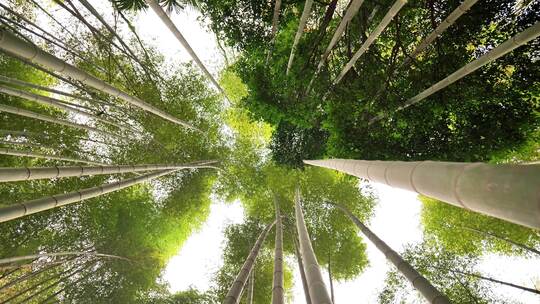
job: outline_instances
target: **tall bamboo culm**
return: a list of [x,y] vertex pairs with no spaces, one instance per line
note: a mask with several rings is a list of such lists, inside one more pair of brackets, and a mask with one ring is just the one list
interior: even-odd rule
[[296,224],[299,237],[299,242],[300,252],[304,266],[311,302],[314,304],[332,304],[329,294],[323,280],[319,265],[313,250],[302,212],[300,202],[301,198],[300,195],[300,191],[297,187],[295,198],[295,208]]
[[393,265],[397,268],[399,272],[405,276],[409,281],[422,295],[429,303],[438,304],[449,304],[451,303],[447,297],[436,289],[426,278],[419,273],[397,253],[392,249],[366,226],[355,216],[350,211],[343,207],[338,205],[334,205],[346,214],[369,240],[378,248]]
[[315,160],[303,161],[307,164],[333,169],[352,175],[390,186],[414,192],[443,201],[458,207],[484,214],[540,230],[540,198],[537,193],[540,186],[540,164],[525,165],[503,164],[499,165],[478,163],[439,162],[429,161],[413,162],[391,161],[372,161],[337,159]]
[[271,304],[284,304],[284,293],[283,282],[284,278],[283,269],[283,229],[281,216],[279,206],[278,198],[274,197],[275,210],[276,216],[275,243],[274,271],[273,276],[272,299]]
[[[519,33],[475,60],[467,64],[455,72],[413,97],[407,100],[404,104],[392,112],[395,112],[403,110],[421,101],[442,89],[448,86],[475,71],[481,67],[499,58],[534,39],[540,35],[540,20],[530,27]],[[369,125],[388,116],[387,114],[382,114],[370,120]]]
[[[16,150],[5,148],[0,147],[0,155],[6,155],[17,156],[37,158],[52,160],[64,161],[71,162],[82,163],[97,166],[107,166],[107,164],[99,162],[80,159],[62,156],[44,154],[36,153],[29,151]],[[4,169],[9,169],[8,167]]]
[[306,0],[304,6],[303,11],[301,16],[296,34],[291,48],[291,52],[289,58],[286,71],[286,75],[288,75],[293,63],[297,46],[303,33],[311,11],[312,6],[314,1],[312,0]]
[[17,37],[4,29],[0,29],[0,49],[13,53],[30,61],[61,73],[79,81],[93,88],[121,99],[148,112],[152,113],[162,118],[191,129],[197,129],[190,124],[180,120],[167,113],[148,104],[136,97],[130,95],[103,81],[76,67],[42,50],[36,46]]
[[251,250],[239,273],[238,273],[227,294],[223,303],[226,304],[237,304],[240,300],[241,295],[247,280],[252,270],[261,247],[269,232],[272,227],[275,223],[275,221],[267,225],[264,229],[259,236],[255,244]]
[[116,174],[140,172],[144,171],[192,169],[203,168],[216,168],[208,165],[216,163],[216,161],[206,161],[201,163],[173,164],[169,165],[165,164],[131,165],[90,166],[65,166],[43,167],[33,167],[13,168],[5,167],[0,169],[0,182],[8,182],[28,180],[45,179],[68,177],[75,177],[95,175]]
[[0,222],[5,222],[28,215],[63,206],[99,196],[129,187],[133,185],[148,181],[158,177],[172,173],[177,170],[162,170],[137,177],[98,186],[68,193],[17,203],[13,203],[1,208],[0,209]]
[[334,85],[338,84],[347,73],[354,65],[357,61],[368,49],[375,41],[380,35],[388,25],[394,17],[406,3],[408,0],[397,0],[390,9],[379,24],[368,37],[359,49],[345,66],[337,77],[333,82],[333,86]]

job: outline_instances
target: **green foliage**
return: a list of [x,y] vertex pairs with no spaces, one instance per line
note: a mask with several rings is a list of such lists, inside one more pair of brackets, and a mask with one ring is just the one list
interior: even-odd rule
[[454,253],[468,255],[482,255],[490,252],[508,255],[516,255],[531,254],[522,248],[516,246],[507,241],[500,239],[502,238],[510,240],[524,245],[533,248],[540,246],[540,235],[537,230],[531,229],[505,221],[476,213],[441,202],[431,198],[421,196],[420,199],[423,203],[422,207],[421,216],[425,238],[443,246],[444,249]]

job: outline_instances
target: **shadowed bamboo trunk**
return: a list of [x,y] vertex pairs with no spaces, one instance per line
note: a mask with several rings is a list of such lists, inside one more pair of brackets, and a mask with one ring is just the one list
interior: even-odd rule
[[250,273],[249,285],[248,292],[248,296],[247,303],[249,304],[253,304],[254,288],[255,278],[254,273],[255,275],[255,270],[254,267]]
[[272,22],[271,37],[271,39],[269,48],[265,63],[265,65],[267,65],[272,55],[273,50],[275,43],[276,36],[279,24],[279,18],[281,10],[281,5],[282,1],[280,0],[275,0],[274,7]]
[[79,191],[72,192],[18,203],[11,203],[4,207],[0,208],[0,222],[5,222],[28,215],[81,201],[126,188],[136,184],[148,181],[158,177],[172,173],[177,170],[163,170],[136,177],[123,180],[95,187],[83,189]]
[[428,280],[419,273],[407,262],[376,235],[347,209],[339,205],[333,204],[335,206],[345,213],[371,242],[378,248],[393,265],[397,268],[400,273],[404,275],[429,303],[440,304],[449,304],[451,303],[447,297],[436,289]]
[[358,12],[360,7],[363,3],[364,0],[351,0],[351,1],[340,23],[336,29],[332,37],[330,42],[325,51],[321,56],[321,58],[313,75],[308,85],[307,93],[309,93],[315,79],[320,72],[332,50],[343,34],[345,30],[347,25],[354,17]]
[[280,212],[278,199],[274,195],[274,200],[276,216],[275,250],[274,269],[273,277],[272,300],[271,304],[284,304],[284,295],[283,280],[284,276],[283,271],[283,234],[282,221]]
[[[421,101],[442,89],[450,85],[487,64],[499,58],[534,39],[540,35],[540,22],[536,22],[535,24],[521,32],[499,45],[480,57],[467,64],[455,72],[413,97],[407,100],[404,104],[393,111],[393,113],[403,110]],[[389,114],[382,114],[370,120],[369,124],[373,123],[387,117]]]
[[294,58],[297,46],[299,42],[302,35],[310,14],[313,2],[313,0],[306,0],[304,6],[304,7],[299,23],[298,27],[291,50],[287,66],[286,75],[288,75],[293,63]]
[[95,89],[121,99],[148,112],[152,113],[162,118],[191,129],[199,130],[189,124],[180,120],[165,112],[153,106],[146,103],[140,99],[130,95],[103,81],[76,67],[71,65],[64,61],[42,50],[36,46],[17,37],[5,30],[0,29],[0,48],[8,52],[16,54],[34,63],[39,64],[75,79]]
[[371,161],[333,159],[327,160],[303,161],[307,164],[333,169],[352,175],[390,186],[414,192],[443,201],[458,207],[484,214],[536,229],[540,228],[540,214],[538,192],[538,185],[540,185],[540,165],[535,164],[529,165],[469,163],[424,161],[418,162],[386,161]]
[[98,133],[107,136],[109,136],[121,139],[125,139],[125,137],[106,131],[98,129],[97,128],[75,123],[59,118],[37,113],[32,111],[27,110],[0,104],[0,111],[31,118],[44,121],[58,124],[84,130]]
[[293,237],[295,249],[295,254],[296,256],[300,274],[303,287],[304,294],[305,296],[306,304],[311,304],[311,299],[309,294],[309,290],[306,277],[305,270],[300,252],[299,251],[299,245],[296,236],[296,234],[294,234],[294,239]]
[[314,253],[304,219],[300,204],[300,191],[297,187],[295,197],[295,212],[297,229],[299,237],[300,252],[304,265],[305,273],[311,301],[314,304],[332,304],[331,300],[324,283],[318,262]]
[[156,0],[144,0],[158,16],[162,21],[168,28],[182,45],[190,55],[195,62],[207,77],[222,94],[228,99],[225,92],[222,88],[217,81],[208,70],[191,47],[187,41],[165,12],[161,7]]
[[134,132],[134,130],[112,121],[103,118],[91,113],[85,112],[64,104],[64,101],[53,98],[32,93],[17,89],[7,87],[0,85],[0,92],[13,96],[33,101],[54,107],[79,115],[113,126],[123,131],[128,132]]
[[0,147],[0,155],[6,155],[19,156],[37,158],[52,160],[66,161],[71,162],[83,163],[91,165],[100,166],[107,166],[107,164],[103,163],[86,160],[67,157],[61,156],[42,154],[36,153],[29,151],[14,150]]
[[38,167],[9,168],[9,167],[0,168],[0,182],[45,179],[67,177],[76,177],[94,175],[117,174],[129,173],[147,171],[167,170],[176,169],[176,170],[185,169],[216,168],[208,165],[216,163],[217,161],[210,160],[202,162],[181,164],[169,164],[127,165],[95,166],[70,166]]
[[345,66],[340,73],[333,82],[333,86],[334,85],[338,84],[347,73],[354,65],[357,61],[368,49],[375,41],[380,35],[404,5],[406,4],[407,0],[397,0],[390,9],[379,24],[368,37],[359,49]]
[[266,226],[259,236],[255,244],[251,250],[239,273],[238,273],[227,294],[223,303],[226,304],[236,304],[240,301],[240,297],[249,275],[253,269],[254,264],[260,250],[260,249],[270,230],[275,223],[275,221],[270,224]]

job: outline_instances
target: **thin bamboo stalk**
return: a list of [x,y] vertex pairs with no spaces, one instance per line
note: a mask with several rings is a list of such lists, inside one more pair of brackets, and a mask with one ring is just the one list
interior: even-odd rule
[[[403,110],[421,101],[442,89],[448,86],[480,68],[485,65],[501,57],[515,49],[526,44],[540,35],[540,22],[536,22],[535,24],[514,36],[485,54],[469,63],[450,75],[413,97],[407,100],[404,104],[392,112],[394,113]],[[369,125],[388,116],[387,114],[382,114],[370,120]]]
[[182,164],[160,164],[138,165],[121,165],[99,166],[67,166],[63,167],[59,166],[49,167],[35,167],[13,168],[0,168],[0,182],[31,180],[70,177],[77,177],[93,175],[119,174],[148,171],[180,169],[216,168],[208,165],[218,162],[216,161],[207,161],[203,162]]
[[272,55],[273,50],[275,43],[276,36],[278,28],[280,12],[281,12],[281,0],[275,0],[274,3],[274,8],[272,21],[271,38],[270,44],[267,55],[265,63],[267,65]]
[[292,66],[295,55],[296,49],[302,35],[310,14],[312,6],[314,1],[312,0],[306,0],[304,6],[302,14],[299,23],[298,27],[291,50],[287,66],[286,75],[288,75]]
[[345,213],[371,242],[382,252],[385,256],[409,281],[422,295],[429,303],[440,304],[451,304],[450,300],[445,295],[439,291],[423,276],[417,271],[397,253],[393,250],[347,209],[339,205],[335,204],[333,205]]
[[344,67],[340,73],[333,82],[333,86],[334,85],[338,84],[342,79],[354,65],[357,61],[368,49],[375,41],[380,35],[392,20],[395,16],[407,2],[407,0],[397,0],[390,9],[379,24],[368,37],[359,49],[353,56],[350,60]]
[[304,218],[300,204],[301,197],[300,196],[300,191],[297,187],[295,198],[295,209],[296,223],[299,239],[300,251],[303,262],[311,301],[314,304],[332,304],[331,300],[321,274],[320,268],[313,250],[307,229],[305,223]]
[[116,134],[102,130],[92,127],[80,124],[75,123],[62,119],[46,115],[41,114],[31,111],[9,106],[0,104],[0,111],[35,119],[53,123],[71,127],[84,130],[89,131],[95,132],[103,135],[118,138],[123,140],[126,138]]
[[53,160],[65,161],[72,162],[83,163],[91,165],[100,166],[108,166],[108,164],[92,161],[86,160],[67,157],[61,156],[52,155],[36,153],[29,151],[14,150],[6,148],[0,148],[0,155],[7,155],[27,157],[38,158]]
[[274,195],[274,201],[276,217],[276,225],[275,246],[274,269],[273,277],[272,298],[271,304],[284,304],[284,293],[283,282],[284,278],[283,269],[283,231],[278,199]]
[[247,303],[249,304],[253,304],[254,291],[255,277],[255,269],[252,269],[251,273],[250,274],[249,284],[248,291],[248,296]]
[[161,7],[156,0],[144,0],[158,16],[176,38],[179,41],[206,76],[219,91],[228,99],[225,92],[203,63],[184,37],[165,12]]
[[99,253],[90,251],[63,251],[61,252],[43,253],[21,256],[0,259],[0,264],[7,264],[12,263],[39,258],[47,257],[70,256],[81,256],[100,257],[116,259],[123,260],[131,263],[131,260],[127,258],[120,256],[108,254]]
[[540,165],[529,165],[469,163],[424,161],[416,162],[388,161],[371,161],[332,159],[326,160],[303,161],[307,164],[333,169],[362,178],[368,179],[372,181],[414,192],[446,202],[455,206],[491,216],[536,229],[540,228],[540,213],[538,191],[540,183]]
[[7,206],[0,208],[0,222],[4,222],[25,216],[54,208],[78,202],[92,198],[129,187],[133,185],[148,181],[171,173],[177,170],[165,170],[151,173],[141,176],[127,179],[95,187],[83,189],[82,190],[28,201],[17,203],[8,204]]
[[[52,138],[49,135],[40,133],[25,131],[10,130],[6,130],[0,129],[0,134],[27,138],[36,137],[48,139]],[[122,147],[124,146],[114,143],[110,143],[95,139],[86,138],[82,137],[74,136],[77,140],[84,141],[93,142],[118,147]]]
[[311,300],[309,292],[309,288],[307,284],[306,273],[305,275],[305,270],[300,252],[299,251],[299,246],[296,234],[294,234],[294,238],[295,254],[297,258],[297,261],[301,278],[302,283],[306,302],[306,304],[311,304]]
[[24,41],[5,30],[0,29],[0,48],[9,52],[17,54],[28,60],[59,72],[80,81],[85,84],[100,91],[110,94],[144,110],[154,114],[162,118],[191,129],[199,130],[189,124],[180,120],[165,112],[153,106],[146,103],[140,99],[130,95],[74,66],[73,66],[58,58],[42,50],[34,45]]
[[113,126],[123,131],[128,132],[133,132],[134,130],[130,128],[124,126],[113,121],[103,118],[91,113],[85,112],[64,104],[64,101],[49,97],[36,94],[13,88],[7,87],[0,85],[0,92],[13,96],[37,102],[43,104],[48,105],[79,115]]
[[253,269],[254,264],[260,250],[260,249],[270,230],[275,223],[275,221],[266,226],[259,236],[255,244],[251,250],[239,273],[238,273],[227,294],[223,303],[226,304],[237,304],[240,300],[240,295],[241,295],[249,275]]
[[320,72],[332,50],[336,44],[342,36],[345,30],[347,25],[354,17],[358,12],[364,0],[351,0],[351,1],[340,23],[336,29],[334,33],[330,42],[325,51],[321,56],[321,58],[317,66],[315,73],[313,74],[308,86],[307,91],[309,93],[315,79]]

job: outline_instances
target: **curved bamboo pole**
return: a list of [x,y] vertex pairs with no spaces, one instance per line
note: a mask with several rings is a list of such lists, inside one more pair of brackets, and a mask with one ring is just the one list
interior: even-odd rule
[[344,67],[340,73],[333,82],[333,86],[334,85],[338,84],[347,73],[354,65],[357,61],[368,49],[384,30],[392,20],[394,17],[407,2],[407,0],[397,0],[390,9],[379,24],[368,37],[366,40],[350,60]]
[[191,57],[207,77],[220,92],[222,94],[228,99],[228,98],[225,92],[203,63],[184,37],[165,12],[161,7],[156,0],[144,0],[158,16],[161,20],[173,34],[186,50],[190,55]]
[[300,198],[300,191],[297,187],[295,198],[295,208],[296,224],[299,237],[300,252],[304,265],[305,273],[311,301],[314,304],[332,304],[331,300],[322,277],[319,265],[313,250],[300,205],[301,196]]
[[133,132],[134,130],[117,123],[90,113],[79,110],[71,106],[65,105],[63,101],[53,98],[41,95],[23,91],[18,89],[7,87],[0,85],[0,92],[13,96],[37,102],[43,104],[51,106],[79,115],[113,126],[123,131],[128,132]]
[[198,130],[190,124],[180,120],[165,112],[153,106],[146,103],[140,99],[130,95],[103,81],[74,66],[73,66],[58,58],[42,50],[34,45],[24,41],[5,30],[0,29],[0,49],[19,55],[28,60],[59,72],[80,81],[85,84],[100,91],[104,92],[121,99],[148,112],[152,113],[162,118],[191,129]]
[[0,155],[7,155],[27,157],[38,158],[53,160],[65,161],[72,162],[83,163],[91,165],[100,166],[107,166],[107,164],[103,163],[85,160],[67,157],[61,156],[52,155],[36,153],[29,151],[14,150],[6,148],[0,148]]
[[345,213],[351,220],[362,232],[385,256],[398,270],[402,274],[408,279],[411,283],[422,295],[429,303],[438,304],[449,304],[451,303],[447,297],[436,289],[426,278],[419,273],[397,253],[393,250],[347,209],[337,204],[332,204]]
[[273,277],[272,297],[271,304],[285,304],[284,296],[284,292],[283,283],[284,279],[283,266],[283,229],[278,200],[276,196],[274,196],[274,201],[276,217],[275,244],[274,270]]
[[0,223],[8,221],[28,215],[58,207],[63,206],[84,200],[96,197],[132,186],[133,185],[148,181],[158,177],[172,173],[177,170],[165,170],[151,173],[141,176],[127,179],[94,187],[68,193],[17,203],[13,203],[0,208]]
[[227,294],[223,303],[226,304],[237,304],[240,300],[240,295],[241,295],[249,275],[253,269],[254,264],[259,252],[261,247],[269,232],[272,227],[276,222],[274,221],[266,226],[259,236],[255,244],[251,250],[240,271],[231,286]]
[[315,71],[308,85],[307,92],[309,93],[315,79],[320,72],[326,61],[336,43],[338,42],[346,28],[347,24],[355,17],[358,12],[364,0],[351,0],[351,1],[340,23],[336,29],[332,38],[324,53],[323,53]]
[[102,257],[124,260],[125,261],[131,262],[131,260],[127,258],[120,256],[108,254],[99,253],[95,252],[77,251],[61,251],[63,252],[43,253],[7,258],[0,259],[0,264],[7,264],[22,261],[45,257],[71,256],[81,256]]
[[216,161],[207,161],[203,162],[182,164],[171,164],[127,165],[89,166],[73,166],[35,167],[11,168],[0,168],[0,182],[7,182],[28,180],[45,179],[68,177],[76,177],[94,175],[119,174],[139,172],[145,171],[190,169],[207,168],[216,168],[208,165],[218,162]]
[[275,0],[272,20],[271,39],[269,48],[265,63],[265,65],[267,65],[272,55],[273,50],[274,46],[279,23],[279,18],[281,9],[281,5],[282,1],[280,0]]
[[5,112],[17,115],[49,122],[67,126],[75,128],[98,133],[107,136],[118,138],[123,140],[126,138],[116,134],[102,130],[92,127],[80,124],[74,123],[69,121],[54,117],[37,113],[32,111],[22,109],[1,104],[0,105],[0,112]]
[[328,160],[317,160],[303,161],[307,164],[333,169],[355,176],[391,186],[414,192],[446,202],[455,206],[491,216],[536,229],[540,229],[540,200],[538,193],[540,182],[540,165],[522,165],[504,164],[498,165],[479,163],[440,162],[428,161],[413,162],[393,161],[372,161],[332,159]]
[[288,75],[293,63],[294,58],[297,46],[303,33],[311,11],[312,6],[314,1],[312,0],[306,0],[304,6],[303,10],[295,36],[288,62],[286,71],[286,75]]
[[[421,101],[442,89],[457,81],[480,68],[481,67],[501,57],[515,49],[526,44],[540,35],[540,22],[536,22],[535,24],[514,36],[480,57],[467,64],[455,72],[413,97],[407,100],[404,104],[392,112],[394,113],[403,110]],[[369,125],[388,116],[387,114],[382,114],[370,120]]]

